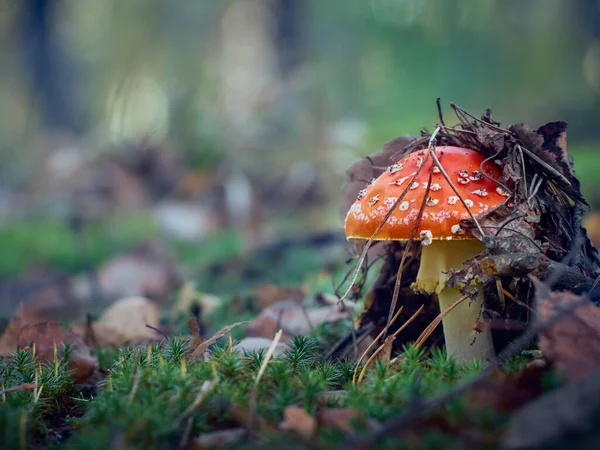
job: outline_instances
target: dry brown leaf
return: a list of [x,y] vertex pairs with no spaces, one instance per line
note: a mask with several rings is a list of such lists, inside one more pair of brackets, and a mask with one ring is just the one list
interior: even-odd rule
[[556,317],[562,317],[559,321],[543,328],[539,334],[539,347],[545,357],[555,362],[558,368],[571,380],[579,380],[587,377],[600,366],[600,309],[590,301],[582,300],[581,297],[568,292],[550,292],[544,285],[537,283],[537,292],[536,297],[538,318],[538,322],[543,323],[550,321]]
[[295,431],[303,437],[307,439],[310,439],[314,437],[316,433],[318,425],[317,420],[306,412],[303,408],[295,406],[285,407],[284,414],[284,420],[280,423],[279,428],[286,431]]
[[215,449],[234,444],[240,441],[246,437],[247,431],[242,428],[233,428],[205,433],[204,433],[194,438],[185,446],[185,450],[196,450]]
[[64,328],[59,323],[38,323],[40,324],[27,325],[21,329],[17,337],[17,348],[31,347],[35,342],[36,350],[36,354],[40,361],[49,362],[54,360],[54,345],[56,344],[58,357],[62,356],[65,346],[69,344],[71,352],[67,366],[73,377],[76,382],[80,383],[88,379],[98,367],[98,362],[96,357],[91,353],[91,349],[85,344],[81,338],[72,331]]
[[50,319],[39,311],[37,308],[32,308],[29,304],[21,302],[12,317],[4,331],[3,335],[0,339],[0,356],[8,356],[14,352],[18,346],[18,335],[22,328],[26,326],[49,321]]
[[156,303],[143,297],[128,297],[117,301],[106,310],[99,320],[92,325],[94,333],[99,345],[104,346],[120,346],[130,342],[136,342],[159,339],[161,338],[160,334],[146,326],[147,324],[158,329],[159,323],[159,311]]
[[543,390],[543,377],[550,369],[549,365],[543,364],[529,364],[520,373],[509,373],[496,370],[483,382],[470,389],[468,394],[469,398],[467,403],[471,412],[476,414],[486,409],[492,409],[504,413],[509,413],[518,409],[541,394]]
[[263,284],[255,287],[255,293],[257,304],[260,310],[262,310],[280,301],[286,300],[290,300],[296,303],[300,304],[306,295],[307,291],[307,286],[302,286],[298,288],[290,288],[269,284]]
[[191,356],[195,358],[201,358],[208,349],[209,346],[213,344],[219,339],[227,334],[234,328],[238,326],[249,322],[245,321],[242,322],[237,322],[233,324],[224,327],[216,333],[210,338],[206,340],[196,347]]
[[376,421],[369,418],[360,410],[356,408],[320,408],[317,413],[317,420],[319,425],[327,427],[334,428],[347,433],[353,433],[356,424],[361,422],[367,425],[368,428],[372,430],[377,428],[379,425]]
[[188,320],[188,327],[192,333],[192,337],[189,343],[189,347],[192,351],[198,347],[202,341],[200,334],[200,327],[197,318],[193,317]]

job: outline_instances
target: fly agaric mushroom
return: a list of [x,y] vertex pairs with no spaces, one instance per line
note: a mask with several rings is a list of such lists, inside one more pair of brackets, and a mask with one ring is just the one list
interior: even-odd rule
[[[347,240],[363,240],[371,238],[399,197],[408,186],[408,190],[373,240],[407,241],[415,225],[423,201],[425,204],[421,219],[416,227],[415,238],[420,240],[422,247],[420,267],[413,289],[431,294],[436,293],[442,311],[461,297],[459,287],[450,288],[445,285],[450,275],[450,269],[459,270],[464,262],[482,252],[484,248],[480,241],[468,231],[460,227],[459,221],[470,217],[465,206],[433,161],[432,157],[427,158],[427,150],[421,150],[410,154],[390,167],[381,176],[360,192],[358,198],[347,213],[345,224]],[[483,167],[486,176],[480,172],[480,166],[485,157],[473,150],[449,146],[436,148],[436,155],[445,171],[473,215],[479,215],[503,203],[510,194],[501,189],[492,179],[498,179],[502,172],[493,162],[486,162]],[[494,354],[491,332],[487,329],[478,333],[475,328],[484,303],[480,282],[475,281],[479,292],[476,299],[463,301],[443,318],[443,327],[448,354],[460,361],[469,361],[473,359],[490,359]],[[425,199],[431,171],[433,171],[428,193]],[[416,173],[422,165],[421,172],[413,179]]]

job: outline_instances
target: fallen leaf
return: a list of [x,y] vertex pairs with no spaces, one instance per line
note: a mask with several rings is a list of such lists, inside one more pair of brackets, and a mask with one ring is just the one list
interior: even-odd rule
[[128,297],[117,301],[106,310],[99,320],[92,325],[95,336],[100,346],[120,346],[130,342],[138,342],[142,341],[160,339],[161,335],[146,326],[147,325],[157,328],[159,327],[159,312],[156,303],[143,297]]
[[306,412],[303,408],[295,406],[290,406],[285,408],[284,413],[284,420],[280,423],[279,428],[285,431],[295,431],[303,437],[307,439],[310,439],[314,437],[316,433],[318,425],[317,420]]
[[591,302],[569,292],[550,292],[546,286],[536,282],[537,324],[544,323],[560,317],[558,321],[540,330],[539,337],[539,347],[545,358],[554,362],[561,371],[571,380],[576,380],[586,378],[600,366],[600,309]]
[[193,317],[188,320],[188,327],[192,333],[192,337],[189,344],[191,350],[196,349],[202,341],[200,334],[200,327],[198,321],[196,317]]
[[275,303],[262,311],[260,315],[251,321],[247,329],[247,336],[252,337],[258,337],[271,338],[279,329],[283,329],[284,333],[282,338],[282,342],[287,342],[294,336],[307,334],[315,327],[320,324],[326,322],[332,322],[339,319],[348,317],[349,313],[342,305],[338,305],[316,308],[305,308],[290,300]]
[[80,337],[70,330],[63,328],[61,324],[55,323],[41,323],[37,324],[24,326],[19,332],[17,338],[17,348],[31,347],[35,342],[36,350],[36,355],[41,362],[51,362],[54,358],[54,345],[56,344],[57,352],[57,356],[61,357],[65,349],[65,345],[69,345],[70,351],[67,367],[76,382],[80,383],[88,379],[98,367],[98,362],[96,357],[92,355],[91,350],[83,341]]
[[247,436],[247,431],[242,428],[232,428],[230,429],[215,431],[202,434],[190,440],[185,447],[185,450],[203,450],[220,448],[237,443]]
[[468,406],[470,411],[476,414],[488,409],[504,413],[508,413],[518,409],[541,394],[543,390],[543,377],[551,368],[545,364],[529,364],[519,373],[504,372],[497,369],[484,381],[475,385],[468,393]]
[[317,412],[316,418],[320,426],[323,426],[336,429],[348,433],[352,434],[357,425],[361,424],[365,426],[370,430],[373,430],[379,427],[379,423],[376,421],[367,417],[362,411],[356,408],[320,408]]
[[298,288],[290,288],[269,284],[263,284],[255,287],[255,295],[258,307],[262,310],[280,301],[290,300],[296,303],[300,304],[306,295],[307,291],[306,285]]
[[505,438],[502,443],[502,448],[507,450],[528,449],[563,448],[599,448],[600,442],[598,438],[597,419],[600,408],[600,371],[596,371],[589,377],[566,385],[556,390],[542,396],[526,405],[512,415]]
[[32,315],[28,312],[24,303],[20,303],[16,311],[11,318],[0,339],[0,356],[10,356],[18,347],[18,336],[19,332],[25,325],[42,322],[46,319]]
[[245,321],[242,322],[237,322],[233,324],[224,327],[213,335],[212,337],[206,340],[196,347],[192,353],[192,358],[201,358],[208,349],[209,346],[213,344],[219,339],[227,334],[233,329],[238,326],[249,322]]

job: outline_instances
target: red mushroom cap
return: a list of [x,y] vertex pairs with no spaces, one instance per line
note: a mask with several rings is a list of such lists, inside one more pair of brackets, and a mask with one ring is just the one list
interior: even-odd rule
[[[369,239],[412,179],[420,166],[425,164],[401,201],[376,236],[374,240],[409,240],[423,200],[426,204],[414,237],[427,244],[436,239],[474,239],[471,234],[459,227],[459,221],[471,217],[464,205],[435,164],[427,200],[424,198],[434,158],[429,157],[425,163],[428,150],[421,150],[410,154],[390,167],[378,178],[360,192],[357,199],[348,212],[345,224],[345,231],[348,240]],[[480,172],[480,166],[486,157],[473,150],[449,146],[436,148],[436,155],[444,169],[475,217],[504,202],[510,194],[499,187],[492,179],[498,179],[502,175],[500,168],[490,160],[482,166],[486,176]]]

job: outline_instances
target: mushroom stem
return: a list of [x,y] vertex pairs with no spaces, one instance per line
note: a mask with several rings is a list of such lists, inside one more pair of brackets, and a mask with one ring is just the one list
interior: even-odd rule
[[[435,240],[429,245],[422,247],[420,266],[416,281],[413,288],[430,294],[437,293],[440,307],[442,311],[461,297],[460,288],[452,288],[445,286],[450,274],[450,269],[461,270],[463,262],[482,252],[484,248],[480,241],[475,239]],[[474,283],[480,292],[474,300],[465,300],[448,313],[442,320],[447,352],[460,362],[468,362],[474,359],[489,360],[494,356],[494,349],[490,330],[486,329],[480,332],[474,331],[484,304],[481,283]]]
[[[489,329],[478,332],[474,330],[483,309],[484,301],[481,285],[478,285],[478,293],[475,299],[467,299],[459,304],[442,319],[443,327],[447,353],[460,362],[469,362],[475,359],[482,360],[491,360],[494,355],[494,350],[491,333]],[[438,295],[440,310],[443,311],[462,296],[459,288],[445,288]]]

